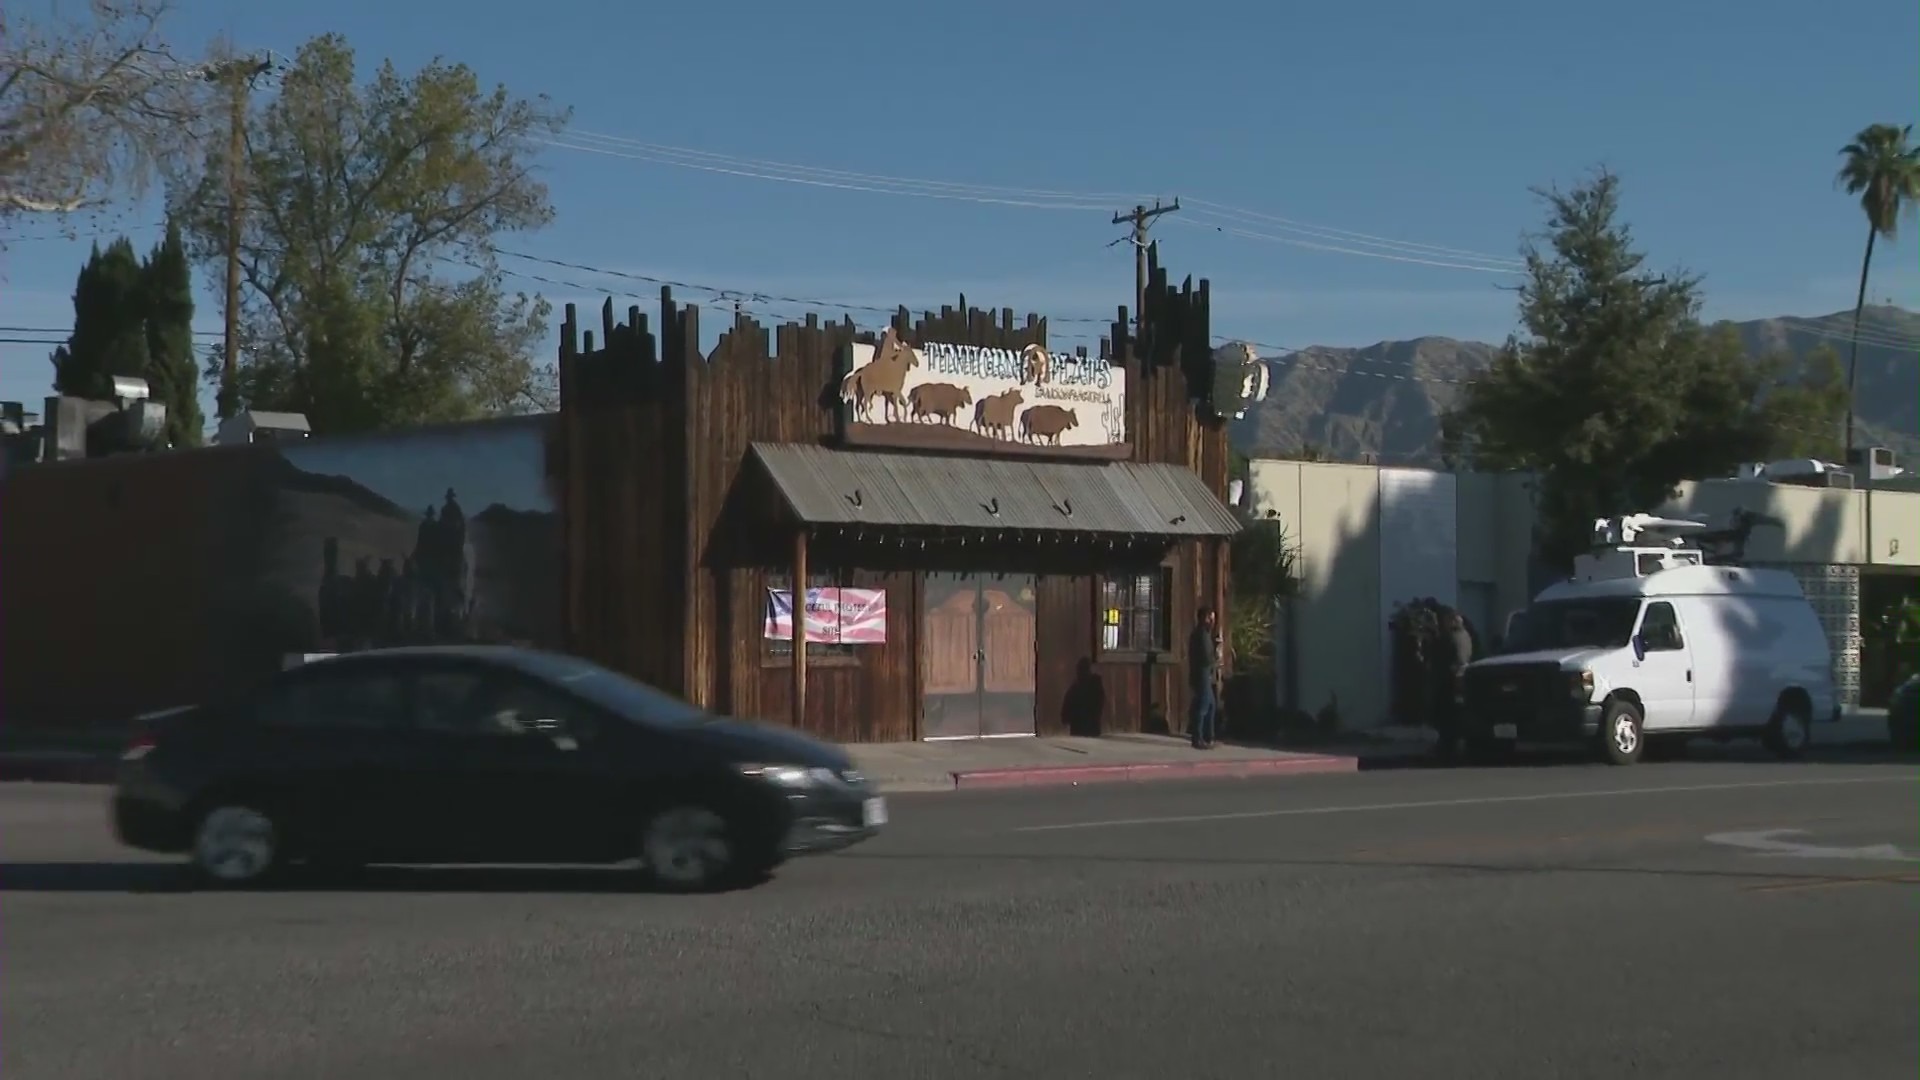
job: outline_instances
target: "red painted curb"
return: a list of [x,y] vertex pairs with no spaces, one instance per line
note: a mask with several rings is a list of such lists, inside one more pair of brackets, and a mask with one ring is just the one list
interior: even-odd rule
[[952,773],[955,788],[998,788],[1099,783],[1356,772],[1359,767],[1359,758],[1321,755],[1279,759],[1254,759],[1089,766],[1048,766],[978,770]]

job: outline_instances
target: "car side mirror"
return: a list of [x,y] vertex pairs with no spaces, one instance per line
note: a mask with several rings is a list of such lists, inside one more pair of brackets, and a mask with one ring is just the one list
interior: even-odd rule
[[1643,634],[1634,634],[1631,639],[1631,644],[1637,660],[1644,660],[1648,650],[1646,640]]

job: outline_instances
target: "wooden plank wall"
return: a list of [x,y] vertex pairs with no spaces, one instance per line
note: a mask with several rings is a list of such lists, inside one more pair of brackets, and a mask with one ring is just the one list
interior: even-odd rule
[[602,306],[602,348],[596,349],[592,331],[581,334],[574,305],[566,306],[558,355],[562,403],[556,444],[565,553],[563,620],[569,649],[677,693],[686,693],[683,666],[687,602],[687,442],[684,436],[687,357],[698,359],[697,311],[677,311],[663,292],[661,333],[657,338],[638,307],[629,307],[627,323],[616,325],[611,299]]
[[[785,664],[764,660],[760,638],[766,567],[785,566],[791,542],[768,529],[777,495],[739,476],[751,442],[828,442],[834,436],[841,353],[848,344],[876,339],[849,321],[787,323],[771,329],[738,313],[709,356],[699,354],[699,308],[678,305],[663,288],[657,340],[637,308],[616,326],[610,301],[602,310],[601,349],[568,307],[561,342],[563,504],[567,548],[566,623],[573,648],[722,712],[784,720],[791,680]],[[1187,367],[1204,369],[1209,354],[1206,283],[1170,288],[1154,253],[1147,316],[1150,339],[1136,358],[1123,307],[1105,356],[1128,371],[1130,424],[1137,459],[1193,466],[1223,498],[1226,488],[1225,428],[1194,420]],[[809,667],[808,729],[846,742],[913,739],[918,709],[919,574],[879,563],[856,567],[855,584],[889,590],[889,644],[858,650],[858,660],[816,660]],[[1041,731],[1063,730],[1063,706],[1093,652],[1095,579],[1089,575],[1044,577],[1036,597],[1043,656],[1038,685]],[[890,321],[906,339],[1018,349],[1047,339],[1045,319],[970,308],[961,304],[914,317],[902,307]],[[1187,544],[1175,558],[1176,634],[1223,570],[1218,559]],[[1124,665],[1102,665],[1115,688],[1106,728],[1131,731],[1142,724],[1147,676]],[[1180,686],[1162,663],[1151,678],[1156,685]],[[1156,695],[1176,716],[1185,702]]]
[[[1228,494],[1229,467],[1226,425],[1195,409],[1193,402],[1210,394],[1212,381],[1209,282],[1189,279],[1172,286],[1155,244],[1149,247],[1149,274],[1141,340],[1134,341],[1124,307],[1112,330],[1112,351],[1123,359],[1128,371],[1128,423],[1135,461],[1176,464],[1193,470],[1223,502]],[[1184,668],[1183,644],[1201,605],[1219,606],[1222,626],[1226,623],[1227,544],[1211,542],[1179,544],[1172,553],[1172,662],[1103,663],[1099,667],[1108,702],[1107,730],[1184,730],[1188,699]],[[1089,584],[1088,610],[1097,600]]]
[[7,570],[0,608],[0,718],[17,729],[92,727],[123,724],[143,710],[202,700],[234,676],[232,658],[216,647],[215,624],[228,570],[221,528],[232,511],[232,496],[244,486],[262,456],[248,447],[220,447],[32,465],[11,470],[0,484],[0,520],[6,523],[0,558]]

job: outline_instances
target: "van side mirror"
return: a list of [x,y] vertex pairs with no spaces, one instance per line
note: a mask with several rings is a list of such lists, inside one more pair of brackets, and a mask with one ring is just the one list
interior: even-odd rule
[[1644,660],[1648,650],[1645,637],[1641,634],[1635,633],[1631,639],[1631,644],[1637,660]]

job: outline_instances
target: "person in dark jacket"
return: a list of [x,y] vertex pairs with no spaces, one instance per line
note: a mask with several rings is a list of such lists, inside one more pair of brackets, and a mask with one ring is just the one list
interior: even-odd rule
[[1438,634],[1434,643],[1434,673],[1435,677],[1433,718],[1437,736],[1437,749],[1442,756],[1450,756],[1455,752],[1460,736],[1464,669],[1473,659],[1473,641],[1462,616],[1456,611],[1448,609],[1441,615]]
[[1195,626],[1189,636],[1187,648],[1187,661],[1190,697],[1189,732],[1194,749],[1207,749],[1214,745],[1217,718],[1221,647],[1215,609],[1204,607],[1199,611]]

